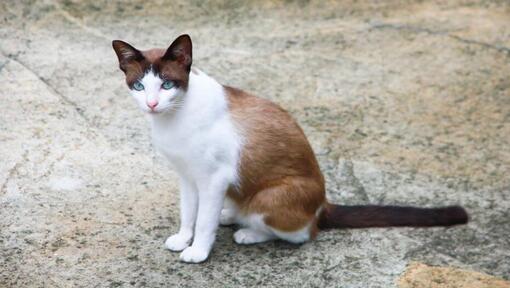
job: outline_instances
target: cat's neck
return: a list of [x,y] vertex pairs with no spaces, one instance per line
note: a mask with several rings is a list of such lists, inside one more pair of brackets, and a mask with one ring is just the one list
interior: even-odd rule
[[176,108],[164,113],[154,114],[149,114],[153,129],[173,128],[171,124],[177,124],[182,125],[186,123],[193,124],[192,126],[211,124],[219,117],[228,112],[227,102],[226,101],[224,87],[214,79],[198,69],[193,68],[189,76],[188,86],[187,90],[177,97],[181,97],[180,104]]

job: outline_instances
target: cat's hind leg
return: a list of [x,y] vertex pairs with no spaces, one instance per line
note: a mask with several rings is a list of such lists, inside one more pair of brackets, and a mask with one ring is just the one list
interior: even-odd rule
[[[293,211],[293,213],[282,213],[282,211],[277,211],[279,212],[269,215],[264,220],[264,221],[270,231],[278,238],[294,244],[298,244],[306,242],[314,238],[318,232],[316,215],[304,213],[297,213],[297,211]],[[289,217],[294,217],[292,221],[288,221]]]
[[237,244],[246,244],[244,245],[260,243],[278,238],[276,236],[263,221],[264,216],[256,213],[245,215],[247,214],[239,214],[238,219],[238,223],[243,227],[236,231],[233,236],[234,240]]
[[263,216],[261,219],[266,230],[275,237],[296,244],[305,242],[314,238],[318,232],[317,221],[317,216],[325,201],[324,194],[321,185],[311,179],[297,177],[292,178],[288,178],[280,185],[271,187],[257,193],[251,200],[247,210],[256,212]]
[[310,240],[311,240],[312,236],[311,229],[311,225],[306,225],[306,226],[302,228],[295,231],[287,232],[289,231],[281,231],[277,229],[271,228],[272,231],[277,238],[284,240],[291,243],[298,244],[306,242]]
[[281,231],[266,224],[263,215],[253,214],[248,217],[243,217],[241,223],[244,227],[234,233],[234,241],[238,244],[253,244],[265,242],[276,239],[281,239],[296,244],[305,242],[311,239],[312,222],[302,228],[291,231]]
[[234,241],[238,244],[244,244],[246,245],[260,243],[275,239],[276,237],[274,234],[268,231],[262,231],[251,228],[242,228],[240,229],[234,233]]

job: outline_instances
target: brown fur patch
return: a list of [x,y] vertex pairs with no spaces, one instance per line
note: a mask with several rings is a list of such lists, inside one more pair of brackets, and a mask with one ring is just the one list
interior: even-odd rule
[[312,236],[316,235],[316,210],[325,203],[324,181],[314,154],[302,130],[287,112],[277,105],[267,100],[253,96],[235,88],[225,87],[231,114],[234,124],[244,139],[240,163],[240,184],[238,189],[230,188],[226,195],[236,202],[243,214],[257,213],[265,215],[265,223],[270,226],[281,231],[290,232],[298,230],[313,221]]
[[166,51],[165,49],[155,48],[154,49],[146,50],[147,51],[142,51],[142,55],[146,58],[145,59],[151,63],[154,63],[160,60],[164,55]]
[[153,68],[157,74],[159,74],[162,79],[172,81],[177,84],[178,87],[187,90],[189,78],[189,70],[185,69],[175,61],[171,60],[166,60],[162,58],[154,64]]

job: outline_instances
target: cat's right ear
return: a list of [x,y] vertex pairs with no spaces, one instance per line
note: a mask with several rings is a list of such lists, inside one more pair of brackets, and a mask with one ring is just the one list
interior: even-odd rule
[[133,61],[139,61],[144,58],[143,57],[142,53],[138,50],[129,44],[120,40],[113,40],[112,43],[113,48],[117,55],[119,62],[119,66],[121,70],[125,72],[126,67],[125,66],[129,63]]

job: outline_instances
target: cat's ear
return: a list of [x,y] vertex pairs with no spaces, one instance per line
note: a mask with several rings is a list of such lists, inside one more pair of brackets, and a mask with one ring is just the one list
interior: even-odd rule
[[167,50],[163,57],[163,59],[167,60],[176,61],[180,64],[185,67],[189,70],[191,66],[192,62],[192,44],[190,36],[186,34],[180,36],[176,39],[173,42]]
[[133,61],[138,61],[144,58],[141,52],[129,44],[120,40],[113,40],[112,43],[113,48],[117,55],[119,62],[120,69],[124,71],[125,69],[125,65],[130,62]]

